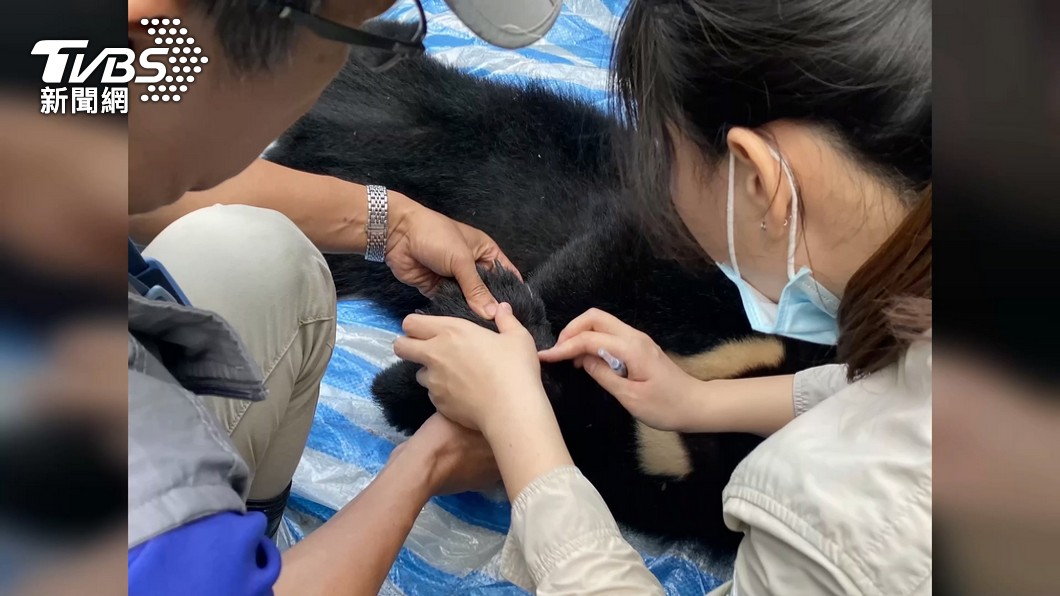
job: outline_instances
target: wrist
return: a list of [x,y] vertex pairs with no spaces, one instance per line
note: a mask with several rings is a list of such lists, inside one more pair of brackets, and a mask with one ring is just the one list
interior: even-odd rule
[[500,439],[511,434],[514,429],[533,428],[557,424],[554,412],[542,385],[539,381],[535,384],[529,384],[525,390],[512,392],[497,398],[486,413],[478,423],[480,431],[492,446],[495,439]]
[[388,199],[389,203],[388,216],[387,246],[385,251],[389,254],[391,248],[402,238],[408,235],[408,231],[411,221],[410,215],[420,206],[408,197],[396,191],[388,190]]
[[574,464],[564,441],[559,425],[542,389],[539,401],[534,402],[534,407],[519,410],[509,409],[506,414],[491,417],[482,431],[495,456],[509,499],[514,501],[526,486],[536,478],[556,468]]
[[691,433],[718,432],[732,432],[737,429],[731,428],[730,412],[726,411],[723,403],[727,389],[725,385],[730,380],[724,379],[718,379],[703,381],[694,378],[692,385],[687,395],[685,402],[689,407],[678,416],[681,422],[674,430],[678,432]]
[[[347,207],[345,211],[348,215],[343,217],[335,235],[343,240],[332,248],[330,244],[327,252],[350,253],[364,255],[368,247],[369,199],[367,185],[351,183],[337,178],[325,177],[333,186],[332,192],[336,199],[336,203],[347,206],[352,205],[352,211]],[[387,225],[385,253],[389,253],[396,240],[406,233],[408,215],[416,206],[407,196],[387,188],[387,206],[386,213]]]
[[425,501],[434,495],[443,480],[438,468],[440,455],[438,446],[424,445],[410,437],[401,450],[396,451],[383,470],[389,470],[393,474],[402,478],[401,482],[410,490],[421,497]]

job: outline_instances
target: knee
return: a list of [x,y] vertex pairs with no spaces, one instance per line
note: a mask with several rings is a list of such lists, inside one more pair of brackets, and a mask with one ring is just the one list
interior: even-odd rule
[[299,259],[324,260],[320,253],[289,218],[275,210],[244,205],[224,205],[219,204],[194,211],[176,220],[162,232],[157,240],[164,240],[169,243],[180,242],[186,250],[193,250],[198,246],[230,249],[230,254],[216,256],[265,264],[265,260],[284,254],[290,254]]
[[243,205],[213,205],[185,215],[166,228],[145,251],[145,255],[157,258],[172,270],[173,265],[184,269],[178,279],[209,277],[212,283],[226,285],[240,293],[253,292],[279,300],[283,297],[297,297],[319,305],[320,309],[334,311],[335,291],[330,271],[321,253],[289,218],[274,210]]

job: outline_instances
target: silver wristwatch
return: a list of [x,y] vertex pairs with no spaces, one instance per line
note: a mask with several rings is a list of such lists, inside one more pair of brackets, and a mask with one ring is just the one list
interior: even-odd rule
[[388,223],[388,197],[387,190],[384,186],[374,185],[367,185],[368,205],[368,216],[366,226],[367,243],[364,258],[369,261],[378,262],[384,262],[387,243]]

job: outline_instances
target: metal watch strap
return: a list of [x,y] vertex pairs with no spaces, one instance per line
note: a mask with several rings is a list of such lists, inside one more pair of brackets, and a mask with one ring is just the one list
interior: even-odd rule
[[387,190],[384,186],[374,185],[367,185],[368,205],[368,216],[366,226],[366,233],[367,241],[365,255],[366,260],[376,262],[384,262],[387,243],[388,221],[388,197]]

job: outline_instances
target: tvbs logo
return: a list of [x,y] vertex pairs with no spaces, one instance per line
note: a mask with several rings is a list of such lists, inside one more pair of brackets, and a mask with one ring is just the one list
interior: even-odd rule
[[[144,84],[161,82],[164,78],[167,70],[164,60],[169,53],[169,48],[148,48],[139,55],[139,65],[146,70],[153,70],[155,74],[136,76],[136,70],[133,64],[137,57],[131,48],[106,48],[85,67],[84,63],[87,56],[83,53],[67,54],[64,50],[88,48],[88,40],[40,40],[33,48],[32,55],[48,55],[42,79],[44,83],[53,84],[69,83],[74,84],[83,83],[103,65],[101,81],[104,84],[126,84],[132,81]],[[74,59],[72,68],[67,69],[71,55]]]
[[[42,89],[42,112],[49,113],[49,101],[62,100],[62,105],[54,104],[54,112],[65,111],[66,87],[54,89],[50,85],[65,84],[76,85],[83,84],[94,74],[99,73],[102,85],[126,85],[131,82],[147,85],[147,93],[140,95],[141,102],[177,102],[209,61],[186,28],[182,27],[179,19],[141,19],[141,25],[148,26],[147,33],[154,37],[154,46],[142,50],[138,56],[131,48],[106,48],[89,61],[85,51],[89,44],[88,40],[40,40],[32,49],[31,54],[47,56],[42,79],[49,86]],[[79,99],[90,94],[94,97],[97,90],[93,88],[73,87],[74,96]],[[112,95],[118,89],[105,89],[103,93]]]

